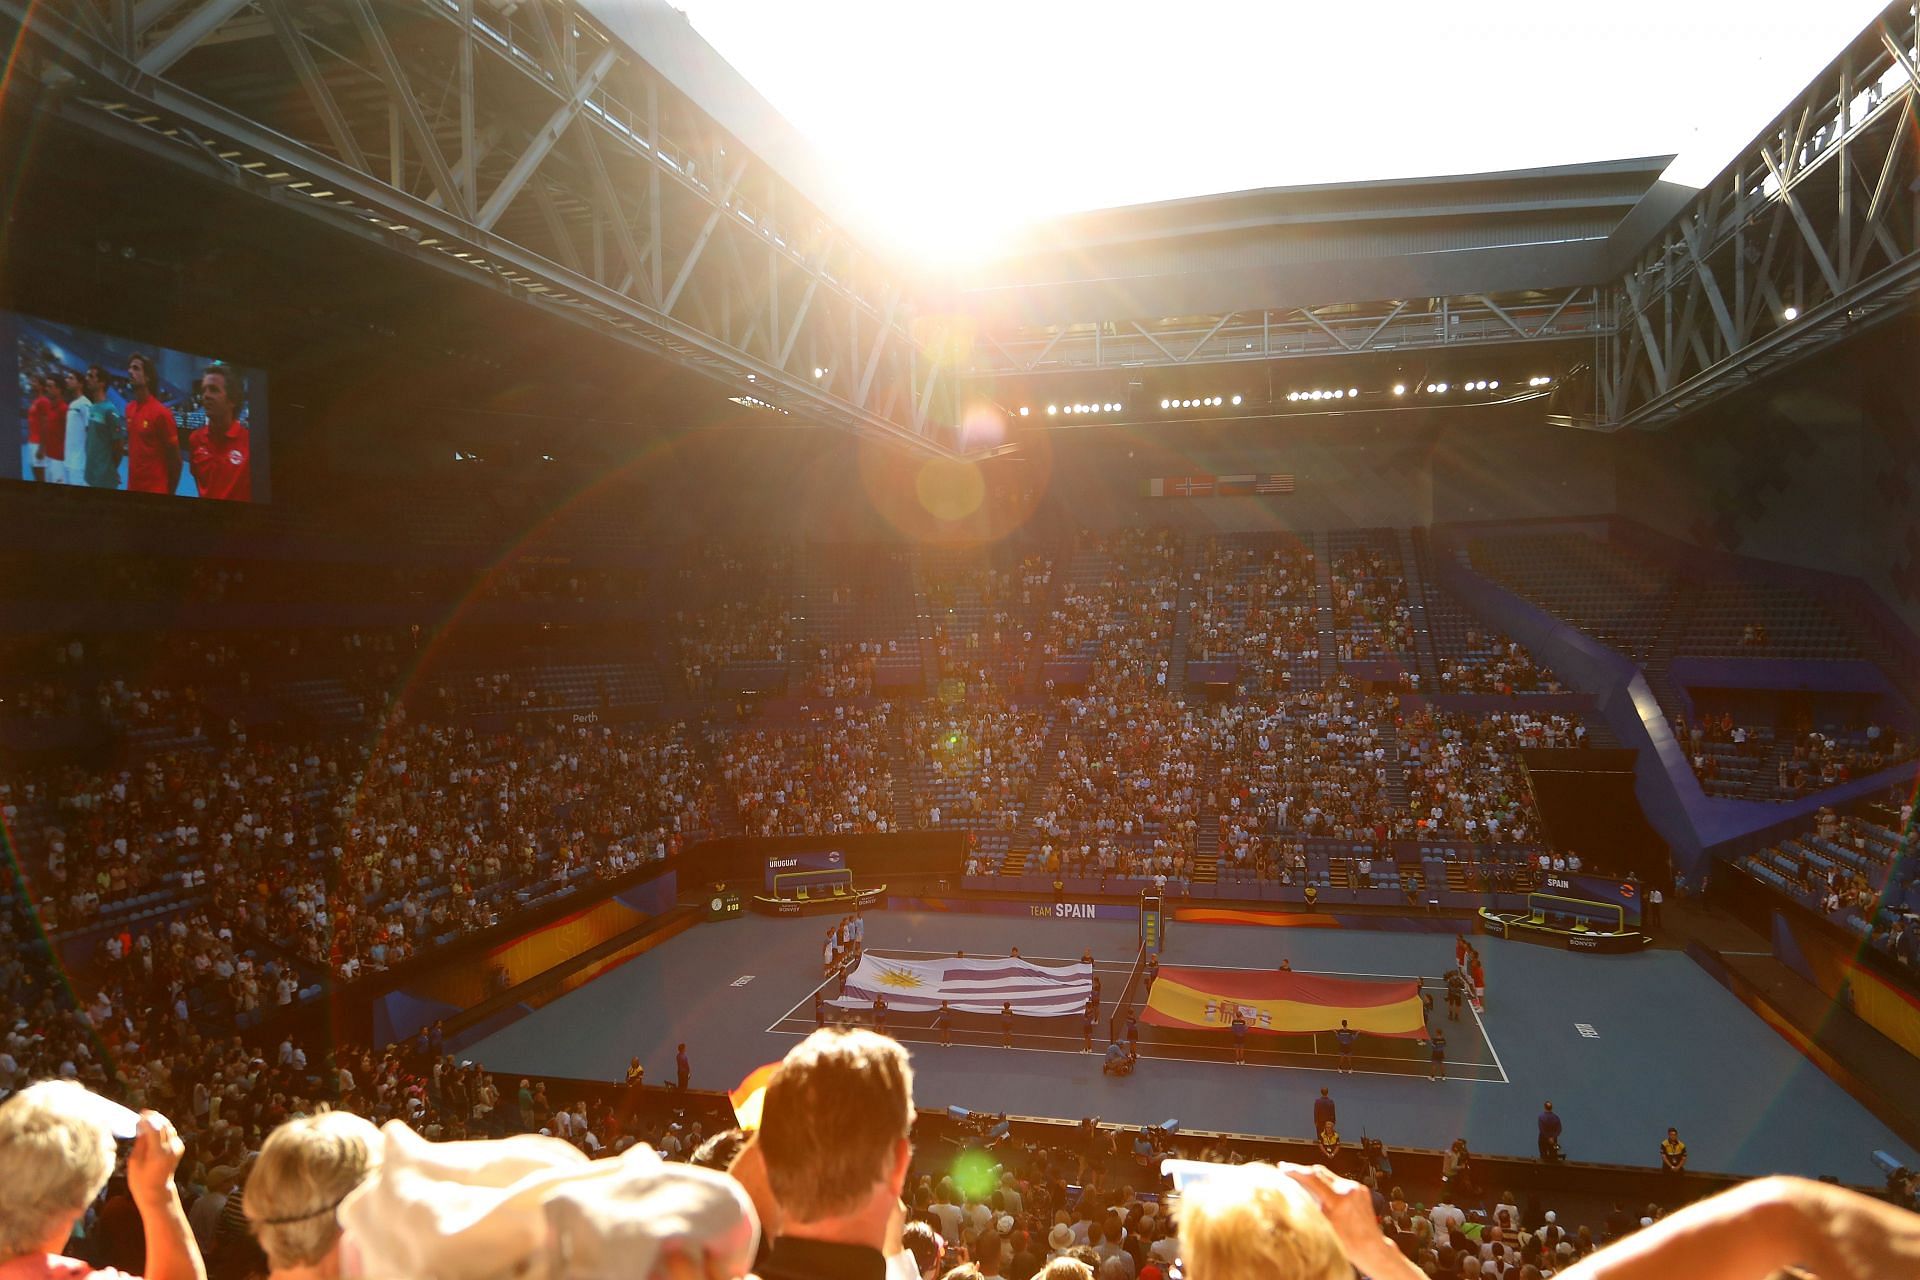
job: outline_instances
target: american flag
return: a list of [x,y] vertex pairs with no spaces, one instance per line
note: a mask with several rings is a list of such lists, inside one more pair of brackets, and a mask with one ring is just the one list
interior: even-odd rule
[[933,1011],[945,1000],[954,1011],[981,1014],[1001,1013],[1003,1003],[1010,1004],[1016,1014],[1028,1016],[1067,1016],[1084,1012],[1092,993],[1092,965],[1084,962],[1046,966],[1019,958],[957,957],[928,960],[891,958],[867,952],[847,978],[844,995],[830,1003],[860,1010],[871,1006],[875,995],[884,997],[890,1010],[920,1012]]
[[1295,492],[1295,477],[1291,474],[1270,474],[1256,478],[1254,491],[1259,494],[1288,494]]

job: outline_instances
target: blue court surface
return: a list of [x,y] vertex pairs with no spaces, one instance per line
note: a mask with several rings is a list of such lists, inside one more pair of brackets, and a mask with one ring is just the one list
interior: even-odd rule
[[[1138,1124],[1177,1118],[1184,1128],[1304,1137],[1311,1132],[1311,1100],[1323,1085],[1333,1091],[1343,1138],[1380,1137],[1391,1145],[1438,1148],[1461,1136],[1479,1153],[1533,1156],[1536,1118],[1546,1098],[1565,1119],[1564,1148],[1574,1160],[1651,1165],[1668,1125],[1679,1127],[1694,1169],[1750,1175],[1783,1172],[1877,1182],[1870,1153],[1883,1149],[1912,1166],[1920,1157],[1683,954],[1669,949],[1602,958],[1481,937],[1489,991],[1482,1032],[1469,1012],[1449,1027],[1449,1080],[1434,1082],[1385,1055],[1370,1064],[1364,1042],[1354,1075],[1335,1074],[1332,1059],[1294,1053],[1247,1065],[1156,1055],[1147,1043],[1136,1075],[1111,1079],[1078,1046],[1023,1038],[1020,1047],[911,1043],[918,1104]],[[470,1047],[468,1055],[496,1071],[613,1080],[638,1053],[653,1080],[670,1079],[676,1043],[688,1043],[695,1087],[728,1089],[758,1065],[776,1060],[811,1027],[811,995],[820,984],[822,919],[745,919],[698,926]],[[1438,978],[1452,961],[1452,935],[1181,924],[1170,933],[1166,964],[1273,969],[1285,958],[1303,972]],[[1135,924],[878,911],[868,917],[867,946],[881,952],[1003,954],[1016,944],[1029,959],[1075,959],[1089,947],[1100,963],[1109,1008],[1138,949]]]

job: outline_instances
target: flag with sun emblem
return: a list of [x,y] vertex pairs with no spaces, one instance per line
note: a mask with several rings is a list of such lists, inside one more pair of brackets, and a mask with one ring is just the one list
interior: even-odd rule
[[884,997],[889,1008],[903,1012],[936,1010],[944,1000],[954,1011],[985,1014],[1000,1013],[1003,1004],[1011,1004],[1015,1013],[1030,1016],[1070,1016],[1084,1011],[1092,991],[1092,965],[1084,962],[1044,965],[1022,959],[986,957],[956,957],[937,959],[897,959],[868,952],[846,979],[845,994],[833,1003],[853,1008],[867,1007],[876,996]]

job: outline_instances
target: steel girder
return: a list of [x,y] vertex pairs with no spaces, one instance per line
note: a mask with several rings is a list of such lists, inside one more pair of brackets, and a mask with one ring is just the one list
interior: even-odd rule
[[107,134],[547,309],[714,379],[729,397],[747,395],[803,420],[951,456],[958,400],[953,378],[915,338],[911,300],[900,280],[568,0],[74,0],[59,6],[0,0],[0,28],[17,46],[16,62],[42,89],[35,108]]
[[1898,0],[1777,118],[1755,144],[1695,196],[1688,208],[1644,249],[1606,297],[1610,317],[1595,370],[1594,402],[1568,424],[1605,429],[1660,426],[1793,360],[1801,359],[1909,306],[1920,291],[1920,79],[1915,69],[1920,27],[1906,0]]
[[1602,291],[1589,285],[1522,295],[1473,295],[1275,310],[1255,310],[1154,322],[1124,321],[1061,326],[999,337],[983,336],[974,348],[968,375],[983,378],[1039,374],[1228,364],[1537,343],[1596,337],[1603,330]]

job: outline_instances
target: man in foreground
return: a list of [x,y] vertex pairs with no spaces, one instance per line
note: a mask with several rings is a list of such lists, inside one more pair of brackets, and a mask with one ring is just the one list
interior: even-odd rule
[[767,1085],[761,1127],[753,1143],[783,1223],[769,1253],[756,1272],[765,1280],[811,1280],[818,1277],[882,1280],[886,1273],[885,1252],[893,1246],[894,1221],[911,1158],[912,1073],[905,1050],[885,1037],[864,1030],[817,1030],[787,1055]]

